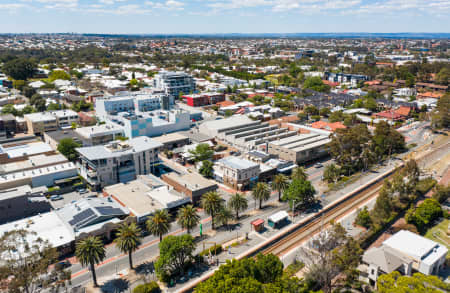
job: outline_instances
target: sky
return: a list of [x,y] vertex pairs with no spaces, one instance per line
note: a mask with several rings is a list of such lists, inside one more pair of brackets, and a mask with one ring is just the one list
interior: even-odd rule
[[102,33],[125,34],[193,34],[236,33],[280,33],[375,32],[383,33],[406,32],[450,32],[450,0],[0,0],[0,33]]

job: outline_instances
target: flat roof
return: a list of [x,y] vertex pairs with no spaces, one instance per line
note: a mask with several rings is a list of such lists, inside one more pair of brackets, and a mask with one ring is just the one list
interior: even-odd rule
[[173,180],[193,191],[206,188],[216,186],[217,188],[217,184],[211,181],[196,173],[179,174],[175,172],[171,172],[164,175]]
[[251,161],[233,156],[229,156],[219,160],[218,163],[221,163],[230,167],[233,169],[248,169],[258,166],[260,165]]
[[45,213],[35,216],[19,220],[2,225],[0,225],[0,238],[5,233],[13,230],[24,229],[31,232],[35,232],[37,235],[28,234],[26,242],[31,243],[38,238],[49,241],[50,244],[54,247],[60,247],[69,244],[76,239],[72,231],[56,213],[52,211],[52,212]]
[[33,122],[53,121],[57,121],[56,120],[55,116],[51,115],[50,113],[40,112],[41,113],[37,113],[25,114],[24,117],[25,118]]
[[124,132],[123,127],[120,126],[115,124],[108,123],[106,124],[98,125],[86,127],[77,128],[75,131],[76,133],[85,138],[89,138],[114,134],[123,134]]
[[29,169],[36,169],[45,166],[58,164],[68,162],[67,158],[63,155],[58,153],[57,154],[47,155],[41,154],[29,157],[26,160],[13,162],[4,164],[0,164],[0,174],[6,174],[10,173],[17,172]]
[[314,133],[310,133],[308,134],[300,134],[292,136],[291,136],[270,142],[271,144],[279,146],[289,145],[289,144],[300,141],[309,139],[310,138],[318,136],[319,135]]
[[406,230],[401,230],[393,235],[389,238],[383,242],[383,244],[396,250],[406,254],[411,257],[417,260],[422,260],[431,251],[440,245],[438,243],[426,238]]
[[27,143],[13,146],[5,147],[0,146],[0,153],[5,153],[7,154],[9,158],[14,158],[21,157],[27,155],[31,155],[43,153],[48,152],[53,150],[50,145],[47,144],[43,142],[37,141]]
[[229,128],[241,126],[242,127],[247,124],[252,124],[259,123],[259,121],[254,121],[244,115],[235,115],[229,118],[228,118],[211,121],[205,122],[200,126],[205,127],[211,130],[215,130],[219,131],[223,129],[227,129]]
[[89,160],[94,160],[108,158],[119,157],[123,155],[135,153],[162,147],[164,145],[146,136],[140,136],[124,141],[118,141],[112,142],[106,145],[101,145],[86,147],[78,148],[76,149],[81,155],[85,157]]
[[177,141],[189,139],[188,137],[182,134],[178,133],[174,132],[176,133],[171,133],[156,137],[153,137],[152,139],[163,144],[166,143],[168,143],[177,142]]
[[[4,175],[0,175],[0,183],[2,183],[10,181],[14,181],[23,179],[30,178],[57,173],[65,171],[73,171],[76,175],[77,170],[76,166],[71,162],[67,162],[65,163],[59,164],[46,167],[43,167],[31,170],[21,171]],[[74,175],[69,175],[72,176]]]
[[134,180],[127,183],[121,183],[110,186],[104,187],[104,192],[118,200],[119,202],[130,210],[132,214],[138,217],[142,217],[147,216],[151,214],[155,211],[164,207],[157,201],[150,197],[147,193],[153,189],[140,180]]

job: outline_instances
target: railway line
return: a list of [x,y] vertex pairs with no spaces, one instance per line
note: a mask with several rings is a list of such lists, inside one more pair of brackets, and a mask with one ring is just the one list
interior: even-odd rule
[[[403,167],[404,163],[402,161],[396,168],[384,173],[361,186],[337,201],[332,203],[319,212],[304,219],[300,222],[285,228],[282,232],[239,255],[234,259],[240,259],[254,256],[259,253],[267,254],[271,253],[281,257],[294,248],[298,246],[304,241],[316,234],[333,220],[341,217],[377,195],[382,186],[385,179],[390,179],[399,168]],[[418,157],[414,157],[418,163],[433,161],[436,152],[443,149],[447,151],[450,147],[450,143],[447,142],[443,144],[423,153]],[[214,274],[215,269],[194,280],[175,292],[188,292],[194,289],[197,284],[206,280]]]

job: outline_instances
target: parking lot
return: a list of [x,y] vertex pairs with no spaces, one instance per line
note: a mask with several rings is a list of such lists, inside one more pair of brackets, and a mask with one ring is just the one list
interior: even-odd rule
[[72,191],[74,192],[66,193],[61,195],[62,199],[58,200],[50,200],[50,202],[53,208],[56,209],[60,208],[67,204],[79,199],[84,198],[91,196],[97,196],[97,193],[88,191],[87,193],[81,194],[77,191]]

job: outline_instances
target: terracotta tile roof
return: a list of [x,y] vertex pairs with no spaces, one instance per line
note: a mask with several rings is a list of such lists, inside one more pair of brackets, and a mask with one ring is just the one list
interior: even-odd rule
[[235,102],[226,100],[227,101],[224,101],[216,103],[216,105],[218,105],[220,107],[225,107],[235,105]]
[[408,117],[410,115],[411,109],[410,107],[401,106],[400,108],[399,106],[399,108],[395,110],[395,114],[396,113],[403,116]]
[[332,131],[336,131],[336,129],[344,129],[347,127],[340,122],[329,123],[324,121],[318,121],[311,124],[311,126],[312,128],[321,129]]

